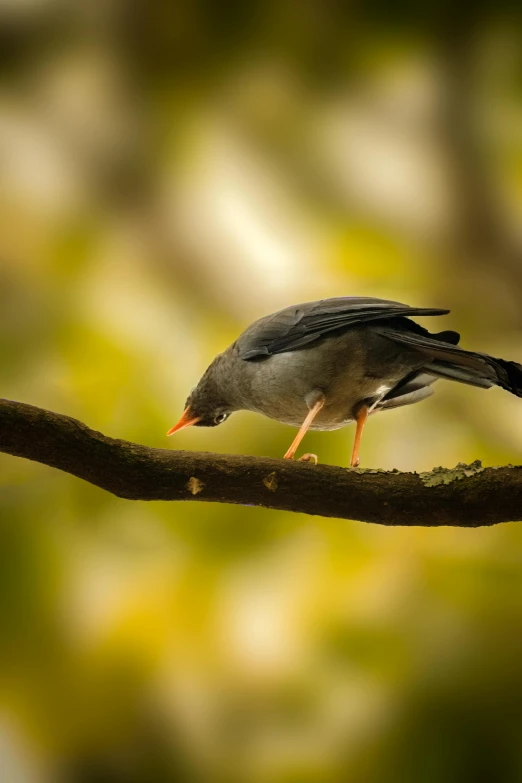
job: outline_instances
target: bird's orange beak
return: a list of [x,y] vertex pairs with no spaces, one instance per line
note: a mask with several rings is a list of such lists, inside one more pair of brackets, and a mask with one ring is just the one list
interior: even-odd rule
[[167,432],[167,437],[182,429],[193,425],[200,421],[201,417],[193,417],[191,414],[190,408],[187,407],[183,413],[179,421]]

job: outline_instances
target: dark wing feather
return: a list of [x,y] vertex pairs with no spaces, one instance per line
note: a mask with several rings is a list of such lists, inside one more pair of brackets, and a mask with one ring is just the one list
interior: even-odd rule
[[449,310],[429,308],[413,308],[397,302],[365,297],[340,297],[301,304],[292,306],[257,321],[248,328],[236,341],[239,358],[249,360],[298,349],[330,333],[373,322],[405,316],[447,314]]

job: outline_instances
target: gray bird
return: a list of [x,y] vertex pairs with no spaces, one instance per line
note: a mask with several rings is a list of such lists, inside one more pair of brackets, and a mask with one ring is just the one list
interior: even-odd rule
[[[294,305],[255,321],[222,353],[215,358],[189,396],[181,420],[166,434],[170,435],[188,426],[217,426],[236,410],[255,411],[278,421],[298,427],[299,431],[284,457],[291,460],[307,430],[335,430],[356,421],[356,430],[350,466],[358,466],[362,432],[369,414],[419,402],[433,394],[432,385],[439,377],[483,388],[497,385],[518,396],[522,396],[522,365],[456,347],[461,336],[453,330],[432,334],[407,316],[430,316],[447,314],[449,310],[411,307],[397,302],[363,297],[340,297]],[[306,454],[301,459],[317,459],[314,455]]]

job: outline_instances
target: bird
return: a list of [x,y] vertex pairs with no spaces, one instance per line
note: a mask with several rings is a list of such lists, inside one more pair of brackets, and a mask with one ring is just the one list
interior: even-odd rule
[[[213,360],[189,395],[181,419],[167,432],[169,436],[189,426],[213,427],[222,424],[236,410],[250,410],[299,429],[285,455],[284,459],[293,459],[307,430],[331,431],[355,423],[355,434],[350,462],[351,469],[359,466],[362,433],[369,416],[375,413],[417,403],[432,395],[434,381],[445,379],[481,388],[500,387],[517,396],[522,396],[522,364],[459,348],[460,334],[450,330],[432,333],[413,320],[412,316],[441,316],[450,313],[447,309],[418,307],[371,297],[336,297],[289,306],[257,320],[244,330],[234,342]],[[318,462],[315,454],[304,454],[300,460]]]

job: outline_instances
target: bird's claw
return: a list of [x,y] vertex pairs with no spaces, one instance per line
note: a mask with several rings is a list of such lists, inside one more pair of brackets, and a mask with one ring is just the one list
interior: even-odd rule
[[298,461],[307,462],[313,461],[316,466],[318,463],[318,456],[312,453],[305,453],[305,454],[301,456],[298,460]]

